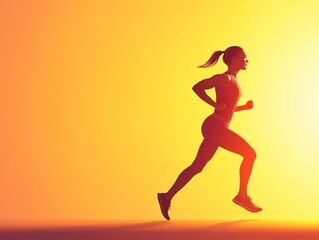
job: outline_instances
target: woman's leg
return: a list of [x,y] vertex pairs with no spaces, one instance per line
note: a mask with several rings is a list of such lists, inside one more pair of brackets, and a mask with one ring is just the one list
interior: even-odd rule
[[245,197],[247,196],[247,187],[250,177],[255,159],[256,159],[256,153],[252,147],[241,137],[237,134],[225,127],[225,131],[223,133],[221,138],[219,138],[219,146],[229,151],[233,152],[242,156],[243,160],[240,167],[240,183],[238,196]]
[[211,159],[217,150],[218,146],[217,144],[210,140],[208,140],[204,138],[200,146],[196,157],[192,164],[183,171],[181,173],[173,185],[170,189],[165,195],[165,199],[169,200],[169,201],[174,197],[176,193],[184,187],[196,174],[200,173],[205,166],[207,162]]

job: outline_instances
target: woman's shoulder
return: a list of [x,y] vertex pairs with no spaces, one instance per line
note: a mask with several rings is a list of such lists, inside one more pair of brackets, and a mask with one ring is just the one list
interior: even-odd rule
[[223,73],[221,74],[216,74],[211,77],[213,79],[216,81],[218,81],[221,85],[225,85],[229,84],[229,83],[231,80],[231,76],[229,74]]

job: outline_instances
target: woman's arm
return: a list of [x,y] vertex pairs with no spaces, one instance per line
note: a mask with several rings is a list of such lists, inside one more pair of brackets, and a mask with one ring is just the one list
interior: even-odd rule
[[216,109],[221,111],[225,109],[226,105],[225,103],[217,103],[210,97],[208,95],[205,90],[209,89],[226,84],[230,80],[228,75],[222,74],[218,74],[220,75],[214,75],[213,77],[206,79],[203,80],[194,85],[192,89],[200,98],[208,104],[212,106]]
[[248,110],[253,108],[254,104],[255,103],[251,100],[250,100],[244,105],[240,106],[236,106],[235,111],[236,112],[244,110]]

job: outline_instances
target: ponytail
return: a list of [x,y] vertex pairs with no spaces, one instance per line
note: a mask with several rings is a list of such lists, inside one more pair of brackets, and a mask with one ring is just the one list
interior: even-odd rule
[[210,58],[205,64],[198,66],[200,68],[205,68],[210,67],[216,64],[220,56],[223,54],[223,61],[225,64],[229,66],[231,64],[232,58],[238,54],[240,52],[244,50],[241,47],[237,46],[230,46],[232,47],[228,47],[225,51],[218,51],[214,52]]
[[210,67],[214,65],[218,62],[219,57],[225,52],[223,51],[217,51],[215,52],[214,52],[210,58],[205,64],[198,66],[198,68],[205,68]]

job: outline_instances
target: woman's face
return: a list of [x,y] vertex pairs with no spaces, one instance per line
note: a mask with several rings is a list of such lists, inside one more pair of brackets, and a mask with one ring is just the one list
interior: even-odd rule
[[248,62],[249,62],[247,58],[247,56],[244,51],[240,51],[234,58],[233,56],[232,64],[233,64],[240,70],[246,70]]

